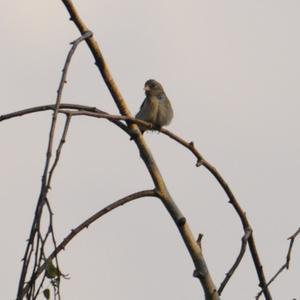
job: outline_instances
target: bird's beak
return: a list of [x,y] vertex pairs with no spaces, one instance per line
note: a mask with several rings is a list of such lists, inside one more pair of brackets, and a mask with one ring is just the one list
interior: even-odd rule
[[150,88],[147,84],[144,88],[145,91],[149,91],[150,89]]

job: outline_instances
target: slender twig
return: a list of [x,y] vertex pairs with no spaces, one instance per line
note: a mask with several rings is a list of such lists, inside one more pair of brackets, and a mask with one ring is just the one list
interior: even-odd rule
[[248,240],[252,233],[252,230],[249,228],[245,233],[242,238],[241,241],[241,248],[239,253],[233,265],[228,272],[225,277],[220,286],[218,290],[219,295],[223,294],[222,293],[222,292],[232,276],[239,265],[245,253]]
[[[51,110],[54,111],[56,106],[52,104],[48,105],[46,105],[34,107],[29,108],[3,115],[0,116],[0,122],[3,121],[29,114]],[[105,112],[100,110],[95,107],[85,106],[84,105],[72,104],[61,103],[59,113],[66,114],[70,113],[66,109],[74,111],[78,110],[79,111],[85,111],[93,113],[105,114],[109,114]],[[118,120],[109,119],[109,121],[110,121],[125,131],[130,135],[130,131],[128,127],[123,123]]]
[[71,115],[69,114],[65,114],[67,115],[64,127],[62,136],[58,147],[56,151],[56,156],[53,164],[49,173],[49,179],[48,177],[47,188],[50,189],[51,187],[51,182],[53,174],[59,160],[62,148],[65,142],[71,119]]
[[[57,165],[60,158],[62,148],[66,140],[66,138],[68,131],[71,119],[71,115],[70,114],[66,114],[66,119],[63,131],[58,147],[56,151],[56,156],[52,166],[50,170],[47,185],[47,190],[50,189],[51,185],[51,180],[55,169]],[[57,244],[54,231],[53,224],[53,213],[52,209],[48,200],[46,202],[49,214],[49,227],[48,232],[51,232],[52,242],[55,250],[57,248]],[[57,282],[57,286],[53,287],[56,289],[57,295],[59,300],[61,299],[60,292],[60,282],[61,272],[59,270],[58,274]],[[56,266],[57,269],[60,270],[57,256],[55,256],[55,260]],[[64,278],[66,278],[65,275]]]
[[[144,197],[157,197],[157,194],[155,190],[145,190],[143,191],[137,192],[120,199],[114,202],[102,209],[97,212],[87,219],[74,229],[72,230],[54,250],[45,261],[51,261],[55,257],[56,257],[59,252],[65,249],[65,248],[75,236],[79,234],[83,229],[87,228],[94,222],[100,218],[104,215],[117,208],[125,204],[137,199]],[[36,280],[45,269],[46,263],[42,264],[34,274]],[[22,298],[26,294],[31,285],[27,284],[24,288],[22,292]]]
[[[300,232],[300,226],[297,231],[291,236],[287,239],[290,240],[285,263],[282,265],[272,278],[268,281],[267,286],[269,286],[280,274],[284,269],[288,270],[290,265],[291,256],[291,252],[293,247],[294,242],[296,238]],[[263,289],[257,294],[256,299],[259,299],[263,292]]]
[[[29,263],[31,258],[31,249],[36,233],[40,228],[40,220],[43,206],[47,192],[47,185],[46,187],[48,169],[52,153],[54,134],[56,126],[56,122],[58,113],[60,106],[63,89],[66,82],[66,78],[68,69],[73,55],[76,49],[80,42],[89,37],[93,34],[91,32],[87,32],[79,38],[73,42],[72,41],[72,46],[68,54],[63,70],[62,75],[57,93],[55,108],[52,116],[52,120],[50,129],[47,150],[46,155],[46,159],[43,173],[40,193],[36,207],[34,219],[32,225],[28,242],[25,251],[24,259],[20,277],[17,295],[17,300],[21,300],[23,298],[21,296],[23,289],[28,268]],[[37,256],[35,259],[35,263],[36,265]]]
[[[48,231],[51,233],[52,241],[54,249],[58,248],[57,247],[57,244],[54,231],[53,224],[53,213],[52,209],[48,200],[46,202],[49,214],[49,227]],[[55,261],[56,267],[58,271],[58,276],[56,282],[57,280],[57,286],[52,285],[54,289],[57,293],[58,297],[59,300],[61,299],[60,292],[60,281],[61,275],[62,275],[60,271],[58,258],[56,254],[55,259]],[[66,136],[70,120],[70,118],[68,115],[66,122],[65,130],[64,130],[62,138],[59,147],[65,142],[62,142],[62,141],[65,137]],[[55,165],[54,167],[55,161],[52,168],[53,171],[55,167]],[[47,261],[47,260],[45,256],[45,261]],[[48,181],[48,186],[49,184],[49,179]],[[64,276],[62,276],[65,278],[68,278]]]

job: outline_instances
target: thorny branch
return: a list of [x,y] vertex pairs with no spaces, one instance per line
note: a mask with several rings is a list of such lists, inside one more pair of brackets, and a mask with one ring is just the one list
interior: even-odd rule
[[245,253],[248,240],[252,233],[252,230],[249,228],[245,233],[242,238],[241,241],[241,248],[236,260],[233,265],[228,272],[225,277],[218,290],[218,294],[221,295],[222,293],[222,292],[229,281],[231,277],[239,265]]
[[[160,131],[188,149],[194,154],[197,159],[196,166],[203,166],[207,168],[217,180],[223,188],[229,198],[231,203],[239,215],[245,230],[240,253],[231,270],[227,274],[226,278],[225,278],[218,291],[220,295],[222,291],[240,262],[245,252],[245,246],[247,242],[249,243],[250,251],[254,253],[252,256],[256,266],[260,266],[260,262],[252,234],[252,231],[248,220],[226,182],[214,167],[206,161],[195,147],[193,142],[188,142],[166,129],[162,128]],[[140,124],[151,129],[151,124],[135,119],[131,117],[114,115],[110,115],[98,109],[89,107],[72,105],[73,104],[62,104],[59,112],[71,116],[81,116],[83,115],[98,118],[105,118],[121,127],[117,122],[124,121]],[[47,109],[53,109],[53,106],[47,106],[36,107],[6,115],[0,117],[0,121],[6,119],[29,113],[35,112],[39,110],[43,111]],[[125,126],[125,128],[121,128],[129,134],[132,132]],[[257,267],[258,274],[263,274],[262,268]],[[248,241],[251,237],[253,240],[252,244]],[[263,286],[262,280],[259,285]]]
[[[145,197],[157,197],[156,191],[152,190],[146,190],[137,192],[120,199],[114,202],[102,209],[97,212],[83,222],[70,232],[64,239],[53,251],[45,261],[50,261],[57,256],[58,253],[65,249],[65,248],[75,236],[79,234],[82,230],[89,227],[93,223],[101,217],[106,214],[113,210],[130,202],[137,199]],[[42,264],[34,274],[35,278],[39,277],[45,269],[46,263]],[[23,295],[25,295],[29,289],[29,285],[25,285],[23,292]]]
[[66,114],[66,120],[63,132],[58,148],[57,148],[55,160],[53,164],[49,173],[49,176],[47,184],[47,189],[50,189],[51,187],[51,182],[54,171],[58,163],[60,156],[62,148],[65,142],[71,119],[71,115],[70,114]]
[[[92,35],[91,32],[86,32],[86,34],[81,36],[76,40],[72,42],[72,46],[68,54],[62,73],[62,75],[57,93],[55,108],[53,113],[48,142],[45,165],[43,173],[40,193],[36,207],[35,215],[23,259],[23,264],[20,277],[17,295],[17,300],[21,300],[23,296],[22,294],[29,266],[32,258],[32,254],[35,253],[33,263],[33,267],[32,276],[45,257],[44,248],[44,244],[41,238],[41,229],[40,227],[41,217],[44,205],[47,200],[47,194],[48,190],[47,181],[49,166],[52,154],[54,136],[58,112],[60,108],[61,99],[64,85],[66,81],[67,72],[73,55],[80,42]],[[28,299],[36,297],[35,286],[35,278],[31,276],[30,281],[30,289],[28,289],[27,297]],[[51,233],[55,249],[55,241],[53,229],[51,225],[49,229]],[[58,296],[60,299],[59,292],[59,288],[58,291]],[[49,210],[50,215],[53,214]]]
[[[240,206],[228,185],[216,169],[206,161],[194,146],[193,142],[189,143],[164,128],[160,131],[190,150],[197,158],[196,166],[204,166],[217,180],[224,190],[241,220],[244,230],[240,252],[232,267],[227,274],[217,293],[216,289],[207,269],[200,244],[200,240],[196,241],[193,236],[184,217],[174,202],[167,189],[157,166],[136,124],[141,124],[151,129],[151,124],[132,118],[127,106],[112,77],[96,42],[91,33],[79,17],[71,0],[62,0],[70,14],[72,20],[81,32],[82,36],[74,42],[66,61],[57,94],[56,104],[37,107],[1,116],[0,121],[30,113],[47,110],[53,110],[52,122],[50,131],[45,165],[43,174],[40,194],[37,205],[34,219],[24,257],[17,297],[20,300],[27,294],[28,300],[31,295],[37,296],[42,284],[35,290],[35,281],[45,268],[42,262],[57,259],[56,255],[83,229],[109,211],[132,200],[142,197],[153,196],[160,198],[172,217],[178,228],[193,260],[196,269],[195,273],[200,280],[204,290],[206,299],[220,299],[218,294],[221,294],[225,286],[241,261],[246,249],[246,244],[248,244],[259,279],[259,284],[262,289],[257,298],[263,293],[267,300],[272,299],[268,287],[284,269],[288,269],[294,240],[299,233],[300,229],[290,238],[290,244],[286,262],[267,284],[255,243],[251,227],[245,213]],[[128,133],[134,140],[153,180],[156,189],[132,194],[113,203],[92,216],[76,228],[57,246],[53,229],[52,211],[47,196],[54,170],[59,160],[62,147],[64,143],[72,116],[83,115],[100,118],[104,118],[112,122]],[[85,39],[96,61],[97,66],[122,116],[113,116],[92,107],[61,103],[62,92],[66,79],[67,71],[72,57],[78,44]],[[56,152],[56,158],[49,172],[50,161],[52,156],[53,142],[58,113],[66,114],[67,118],[61,140]],[[49,228],[44,238],[41,234],[40,227],[41,214],[45,203],[47,205],[49,216]],[[49,235],[51,235],[54,250],[47,259],[44,251],[44,247]],[[28,268],[34,253],[34,259],[32,276],[29,283],[25,285]],[[59,262],[56,260],[57,268]],[[126,122],[127,126],[122,122]]]
[[[162,127],[160,131],[191,151],[197,159],[196,166],[203,166],[210,171],[210,172],[217,180],[223,188],[229,198],[231,203],[239,216],[243,225],[244,231],[244,237],[248,243],[257,272],[259,274],[260,286],[265,286],[266,283],[258,254],[256,248],[251,227],[245,213],[242,210],[230,188],[218,171],[210,163],[206,161],[196,148],[193,142],[188,142],[168,130]],[[111,115],[96,108],[79,105],[67,104],[62,104],[59,113],[62,113],[73,116],[81,116],[83,115],[98,118],[104,118],[114,123],[125,131],[130,135],[132,134],[129,128],[119,121],[125,121],[142,125],[150,129],[152,128],[151,124],[145,122],[128,116]],[[6,115],[0,116],[0,121],[14,117],[39,111],[52,110],[54,106],[46,105],[45,106],[35,107]],[[234,264],[232,269],[228,272],[226,277],[219,289],[220,294],[224,288],[223,284],[226,285],[242,258],[244,253],[245,243],[243,241],[241,250],[237,260]],[[265,290],[266,295],[268,296],[268,290]],[[265,298],[270,299],[272,298]]]

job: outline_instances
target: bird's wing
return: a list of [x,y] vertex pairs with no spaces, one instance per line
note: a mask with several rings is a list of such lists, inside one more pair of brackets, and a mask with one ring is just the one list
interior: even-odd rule
[[146,103],[147,98],[145,98],[140,107],[140,110],[142,110],[144,105],[145,105],[145,101]]
[[154,97],[148,98],[150,97],[146,97],[146,98],[142,104],[140,109],[138,113],[136,114],[136,118],[149,122],[154,123],[155,121],[158,109],[158,102],[156,98]]

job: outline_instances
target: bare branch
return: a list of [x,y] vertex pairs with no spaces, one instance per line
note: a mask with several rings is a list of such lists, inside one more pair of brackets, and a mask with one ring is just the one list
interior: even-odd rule
[[[70,65],[71,59],[76,49],[80,42],[87,38],[91,36],[91,32],[87,32],[86,34],[82,36],[72,43],[72,46],[68,54],[63,70],[62,75],[57,93],[55,108],[52,116],[52,120],[50,129],[44,169],[42,177],[41,189],[40,192],[36,207],[35,216],[32,225],[28,242],[25,251],[24,259],[20,277],[17,295],[17,300],[21,300],[23,298],[21,296],[25,282],[26,277],[28,268],[31,258],[33,242],[37,237],[37,243],[35,251],[34,262],[34,269],[38,267],[38,263],[37,262],[41,260],[42,252],[38,251],[40,240],[38,233],[40,229],[40,220],[48,189],[47,188],[47,176],[49,168],[50,160],[52,155],[52,151],[54,135],[56,124],[57,117],[60,106],[63,89],[64,85],[66,82],[66,78],[69,65]],[[34,287],[33,292],[34,294]]]
[[[3,115],[0,116],[0,122],[3,121],[11,119],[11,118],[20,117],[24,115],[51,110],[54,111],[56,106],[52,104],[48,105],[46,105],[34,107],[29,108]],[[92,112],[102,114],[109,114],[105,112],[100,110],[95,107],[85,106],[86,105],[71,104],[61,103],[59,113],[66,114],[70,113],[68,112],[70,111],[65,111],[65,109],[69,109],[73,111],[75,110],[82,111]],[[110,121],[118,126],[129,134],[129,130],[127,126],[121,122],[117,120],[110,120]]]
[[[202,165],[208,169],[214,176],[218,181],[228,196],[232,205],[233,205],[239,216],[245,229],[245,236],[247,236],[249,228],[251,228],[245,214],[239,205],[235,197],[231,191],[229,187],[225,181],[214,167],[206,161],[203,157],[195,147],[193,142],[187,142],[178,136],[166,129],[162,128],[160,131],[179,143],[188,149],[194,154],[197,159],[196,167]],[[98,118],[105,118],[116,124],[120,127],[130,135],[131,133],[127,126],[120,122],[120,120],[128,121],[134,123],[140,124],[149,128],[151,128],[151,124],[134,118],[125,116],[111,115],[98,109],[94,107],[90,107],[86,106],[71,104],[61,104],[61,108],[60,113],[71,114],[74,116],[78,116],[83,115],[90,116]],[[53,105],[46,105],[44,106],[36,107],[1,116],[0,121],[6,120],[15,117],[39,111],[51,110],[55,109]],[[254,258],[255,264],[259,274],[263,274],[260,262],[258,258],[256,247],[254,241],[249,241],[250,237],[248,240],[251,253]],[[73,111],[66,111],[62,109],[70,109]],[[263,286],[263,281],[260,281],[260,285]]]
[[71,119],[71,115],[69,114],[67,114],[66,120],[62,136],[58,147],[56,151],[56,155],[55,160],[53,164],[49,173],[49,176],[47,185],[47,189],[50,189],[51,187],[51,182],[53,174],[59,160],[62,148],[65,142]]
[[[300,232],[300,226],[297,231],[291,236],[287,239],[290,240],[290,241],[287,254],[285,263],[283,264],[275,274],[269,281],[267,284],[268,287],[280,274],[285,269],[289,269],[290,262],[291,258],[291,253],[294,242],[294,241]],[[256,299],[259,299],[263,292],[263,289],[257,294]]]
[[251,254],[256,270],[259,280],[259,286],[263,288],[263,292],[266,300],[271,300],[272,297],[268,288],[267,285],[263,269],[257,250],[250,224],[247,218],[245,213],[242,209],[230,188],[224,179],[214,166],[213,166],[207,161],[203,157],[196,149],[193,142],[187,142],[173,133],[162,127],[161,132],[165,134],[182,145],[188,149],[194,154],[197,159],[196,167],[202,165],[214,176],[221,186],[227,195],[229,199],[229,201],[232,205],[240,218],[241,222],[243,226],[245,236],[247,236],[250,229],[251,233],[248,239],[248,243]]
[[[67,235],[64,239],[54,250],[45,261],[50,261],[57,256],[58,253],[65,249],[65,248],[75,236],[79,234],[82,230],[89,227],[93,223],[104,215],[117,208],[125,204],[137,199],[144,197],[157,197],[156,191],[152,190],[146,190],[137,192],[120,199],[114,202],[102,209],[97,212],[87,219],[74,229]],[[47,263],[43,263],[34,274],[33,278],[30,280],[36,280],[41,274],[45,269]],[[32,284],[30,281],[24,288],[22,292],[22,297],[25,295]]]
[[[191,256],[197,271],[202,274],[205,274],[200,279],[205,295],[206,300],[213,300],[220,299],[216,292],[216,288],[210,275],[200,248],[195,239],[182,213],[179,209],[169,193],[158,167],[154,159],[150,150],[145,142],[137,125],[133,123],[127,122],[129,128],[136,144],[140,152],[140,155],[148,170],[161,200],[175,223],[180,233]],[[126,103],[123,98],[116,84],[115,83],[107,65],[96,41],[93,37],[89,37],[86,41],[95,59],[98,68],[121,114],[130,117],[131,115]],[[71,0],[62,0],[69,13],[72,20],[82,34],[89,30],[83,22],[79,16]]]
[[252,230],[249,228],[245,233],[242,238],[241,241],[241,248],[239,253],[233,265],[228,272],[225,277],[218,290],[219,295],[223,294],[222,293],[222,292],[229,281],[231,277],[239,265],[245,253],[248,240],[252,233]]

